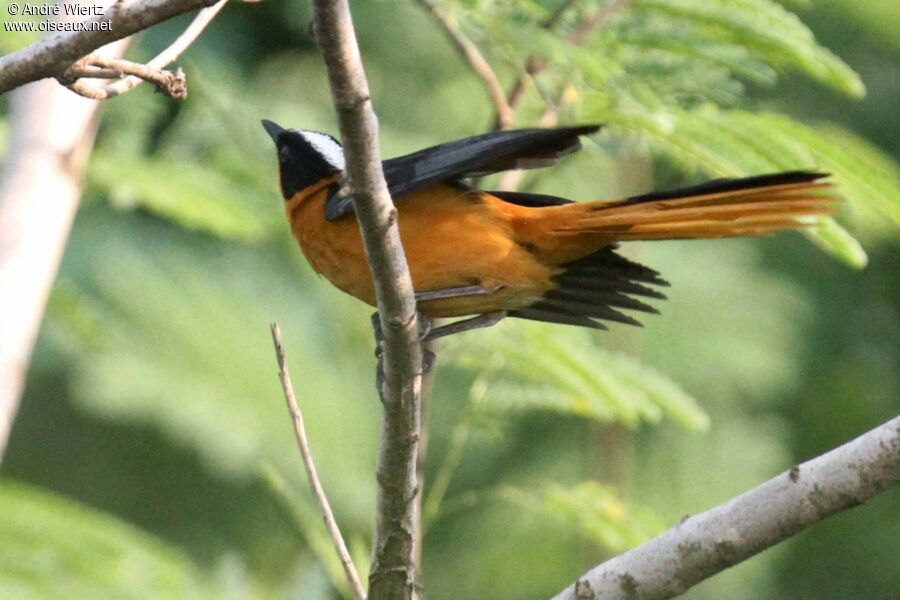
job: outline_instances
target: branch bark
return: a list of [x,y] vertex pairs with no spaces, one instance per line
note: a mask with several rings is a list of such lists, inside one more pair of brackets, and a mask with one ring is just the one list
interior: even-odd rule
[[79,59],[107,44],[126,37],[180,14],[216,4],[216,0],[143,0],[134,2],[117,2],[107,9],[104,15],[90,18],[84,22],[91,25],[84,31],[58,33],[44,38],[34,44],[0,58],[0,94],[28,83],[46,78],[61,76],[66,69]]
[[415,499],[419,491],[416,470],[419,435],[422,356],[412,283],[397,226],[397,214],[383,176],[378,146],[378,128],[348,6],[347,0],[313,0],[315,32],[327,66],[334,104],[337,110],[355,208],[375,286],[384,341],[383,356],[383,385],[380,389],[384,412],[377,468],[378,495],[372,569],[369,578],[369,599],[374,600],[403,600],[415,597]]
[[354,596],[358,600],[365,600],[365,592],[333,513],[329,502],[319,479],[307,438],[302,413],[296,400],[290,375],[286,365],[286,360],[279,326],[273,322],[271,330],[279,371],[279,378],[287,406],[292,419],[298,446],[310,486],[322,513],[323,519]]
[[[81,176],[94,139],[97,103],[74,95],[53,81],[41,81],[17,90],[9,96],[9,114],[10,132],[0,192],[0,290],[4,290],[0,315],[0,409],[0,460],[3,454],[18,407],[32,350],[53,280],[55,276],[79,201]],[[111,57],[124,53],[128,41],[122,40],[103,49]],[[5,75],[0,67],[0,79]]]
[[[58,78],[62,84],[79,95],[96,100],[103,100],[122,94],[115,86],[123,83],[122,90],[126,91],[132,87],[127,87],[130,80],[149,81],[155,84],[158,91],[177,99],[184,99],[188,96],[185,76],[181,68],[173,72],[122,59],[115,59],[92,54],[75,63]],[[98,86],[87,83],[79,78],[98,78],[120,79],[114,84]],[[121,80],[125,75],[129,77]]]
[[793,468],[750,491],[702,514],[684,519],[675,527],[647,543],[593,568],[557,596],[553,600],[655,600],[675,597],[707,578],[750,557],[832,515],[859,505],[900,483],[900,416],[891,420],[848,443],[825,454]]

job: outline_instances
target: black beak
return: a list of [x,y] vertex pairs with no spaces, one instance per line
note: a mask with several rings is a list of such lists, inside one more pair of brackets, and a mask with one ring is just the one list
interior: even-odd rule
[[285,129],[275,123],[271,121],[266,119],[262,119],[261,123],[266,131],[272,139],[277,145],[279,136]]

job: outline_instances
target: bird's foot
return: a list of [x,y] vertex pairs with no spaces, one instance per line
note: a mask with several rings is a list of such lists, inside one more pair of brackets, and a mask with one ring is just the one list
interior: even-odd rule
[[483,314],[475,317],[458,321],[439,327],[430,330],[423,340],[426,342],[457,333],[493,326],[507,316],[507,311],[503,310]]

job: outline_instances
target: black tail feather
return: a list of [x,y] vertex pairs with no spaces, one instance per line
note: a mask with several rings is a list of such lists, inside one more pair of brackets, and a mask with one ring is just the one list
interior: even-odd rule
[[698,185],[650,193],[628,198],[620,203],[611,203],[610,206],[617,205],[624,205],[676,199],[693,196],[722,193],[741,190],[747,190],[772,186],[810,183],[829,176],[828,173],[805,171],[791,171],[789,172],[776,173],[739,178],[722,178],[708,181]]
[[609,330],[605,325],[587,317],[574,314],[556,307],[545,305],[542,301],[526,308],[514,311],[510,311],[509,316],[531,320],[551,323],[566,324],[601,330]]
[[510,316],[540,321],[568,324],[598,329],[608,329],[601,321],[612,321],[641,327],[640,322],[618,309],[658,314],[659,310],[631,296],[665,299],[665,295],[647,285],[662,286],[670,285],[657,272],[616,254],[614,247],[608,247],[593,254],[563,266],[565,270],[554,278],[557,287],[546,293],[540,302],[521,310],[511,312]]

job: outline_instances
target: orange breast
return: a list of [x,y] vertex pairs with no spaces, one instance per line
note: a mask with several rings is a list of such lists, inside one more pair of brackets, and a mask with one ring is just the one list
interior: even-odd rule
[[[517,242],[511,215],[492,202],[483,200],[474,192],[439,184],[402,197],[398,203],[399,228],[416,292],[437,290],[477,284],[489,289],[499,285],[503,288],[490,295],[442,299],[420,303],[419,310],[432,317],[460,316],[522,307],[537,301],[544,292],[554,287],[551,278],[558,269],[539,260],[532,247]],[[352,215],[332,222],[324,220],[324,203],[328,194],[329,181],[316,189],[304,190],[286,203],[286,211],[294,235],[311,266],[340,289],[374,306],[375,294],[357,222]]]

